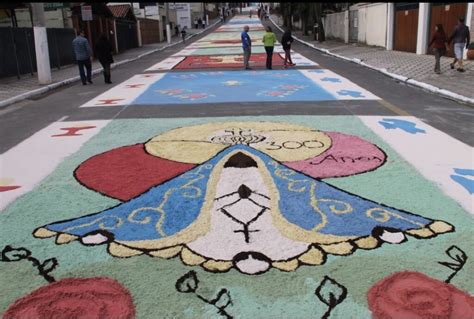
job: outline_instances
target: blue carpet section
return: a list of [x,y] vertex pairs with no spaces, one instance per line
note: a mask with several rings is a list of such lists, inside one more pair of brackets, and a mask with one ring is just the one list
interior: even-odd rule
[[403,230],[420,228],[432,222],[432,220],[395,209],[346,192],[323,182],[306,176],[290,169],[276,162],[269,156],[247,146],[237,145],[228,148],[207,162],[167,182],[152,188],[134,199],[99,213],[45,226],[49,230],[81,236],[97,232],[104,229],[112,233],[114,238],[119,241],[136,241],[161,239],[176,234],[192,224],[200,214],[207,190],[209,176],[216,165],[229,153],[244,150],[261,159],[270,173],[279,193],[279,208],[286,222],[308,231],[318,231],[322,234],[360,237],[369,236],[375,227],[388,227]]
[[166,74],[163,78],[152,85],[131,104],[162,104],[205,103],[246,102],[300,101],[317,101],[336,100],[337,98],[296,70],[286,70],[282,71],[242,71],[220,72],[183,72]]

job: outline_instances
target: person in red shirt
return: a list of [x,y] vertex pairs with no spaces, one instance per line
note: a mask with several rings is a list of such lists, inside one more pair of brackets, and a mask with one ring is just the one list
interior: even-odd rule
[[440,74],[440,60],[441,56],[445,55],[449,47],[448,46],[448,40],[445,34],[442,24],[437,24],[435,27],[435,31],[429,44],[430,48],[433,44],[433,49],[435,57],[435,70],[434,68],[435,73]]

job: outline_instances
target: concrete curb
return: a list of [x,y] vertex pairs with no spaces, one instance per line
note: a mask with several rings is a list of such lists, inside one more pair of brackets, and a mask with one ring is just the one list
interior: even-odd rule
[[[303,44],[324,53],[350,62],[355,63],[379,72],[387,76],[412,86],[417,87],[429,92],[434,93],[443,97],[450,99],[473,106],[474,106],[474,99],[459,94],[448,90],[437,87],[427,83],[414,80],[405,76],[396,74],[389,72],[384,68],[378,68],[368,64],[359,59],[355,58],[350,58],[337,54],[333,53],[326,49],[317,47],[310,43],[293,36],[294,39]],[[277,28],[282,32],[284,31],[270,16],[269,19],[273,24]]]
[[[0,101],[0,109],[17,102],[30,98],[41,95],[49,91],[57,88],[80,80],[80,76],[76,76],[57,82],[53,83],[37,89],[15,96],[2,101]],[[124,64],[135,61],[141,58],[146,56],[157,52],[162,51],[168,48],[177,45],[183,42],[179,41],[166,45],[163,47],[151,50],[141,54],[133,58],[123,60],[118,62],[111,65],[111,69],[112,69]],[[205,29],[199,32],[193,34],[186,38],[186,40],[203,33],[207,31],[221,22],[222,21],[217,21],[210,25]],[[92,70],[92,75],[99,74],[103,72],[103,68],[100,68]]]

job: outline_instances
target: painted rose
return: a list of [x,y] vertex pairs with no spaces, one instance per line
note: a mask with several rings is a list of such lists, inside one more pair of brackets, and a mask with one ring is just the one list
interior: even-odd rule
[[119,318],[124,319],[135,318],[135,310],[130,293],[117,281],[107,278],[67,278],[40,288],[20,299],[10,306],[3,316],[4,319],[26,318],[45,319],[49,318],[64,319],[73,319],[85,318],[89,319],[98,318]]
[[376,283],[368,292],[368,304],[374,318],[379,319],[402,318],[410,319],[441,318],[464,319],[474,318],[474,298],[467,293],[458,289],[452,285],[443,282],[429,277],[421,273],[415,272],[400,272],[391,275]]

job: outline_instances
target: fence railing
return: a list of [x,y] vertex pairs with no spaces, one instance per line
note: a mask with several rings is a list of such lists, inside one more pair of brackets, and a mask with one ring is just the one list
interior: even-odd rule
[[[34,39],[33,28],[17,27],[0,27],[0,78],[14,76],[20,77],[23,74],[33,74],[37,70]],[[59,68],[62,66],[75,63],[74,53],[72,47],[72,42],[75,36],[74,30],[69,28],[47,28],[47,33],[50,63],[51,68]]]
[[136,22],[126,21],[122,21],[116,20],[116,27],[118,46],[118,52],[122,52],[129,49],[138,47],[137,26]]

